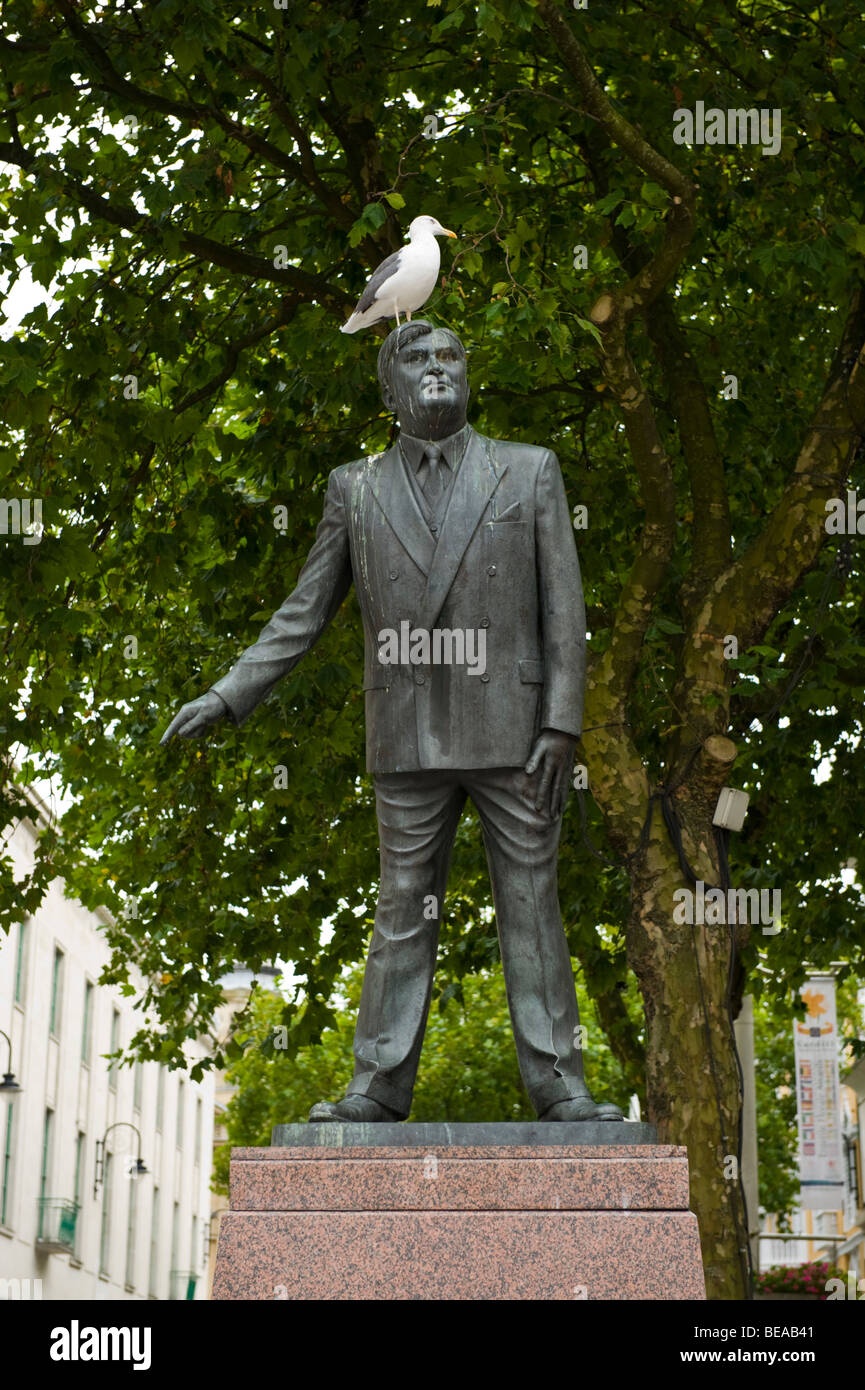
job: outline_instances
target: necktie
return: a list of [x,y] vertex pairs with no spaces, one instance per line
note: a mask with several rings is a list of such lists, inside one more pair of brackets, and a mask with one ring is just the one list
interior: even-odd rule
[[441,470],[446,466],[442,451],[436,444],[428,444],[425,449],[422,463],[418,475],[421,487],[426,497],[431,504],[435,504],[440,498],[444,481]]

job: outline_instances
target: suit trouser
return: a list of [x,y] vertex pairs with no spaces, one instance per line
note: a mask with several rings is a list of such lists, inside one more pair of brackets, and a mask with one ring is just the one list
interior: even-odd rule
[[474,803],[481,821],[491,879],[505,983],[521,1075],[537,1114],[553,1103],[584,1093],[582,1055],[577,1042],[578,1012],[572,969],[558,903],[557,862],[562,816],[552,821],[533,806],[538,773],[528,776],[521,767],[466,771],[425,771],[374,776],[380,839],[381,881],[375,924],[366,966],[354,1042],[355,1072],[347,1093],[365,1094],[405,1116],[409,1114],[434,979],[440,918],[455,833],[467,797]]

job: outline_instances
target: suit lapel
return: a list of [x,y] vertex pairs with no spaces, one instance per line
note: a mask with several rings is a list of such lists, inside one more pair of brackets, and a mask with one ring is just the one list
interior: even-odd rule
[[453,484],[439,539],[428,570],[426,586],[416,621],[419,627],[430,630],[438,617],[470,541],[489,502],[507,469],[507,464],[496,471],[489,452],[489,441],[471,430],[465,453]]
[[399,446],[396,444],[383,455],[370,482],[371,489],[394,534],[424,575],[429,574],[436,548],[436,543],[419,508],[406,475]]

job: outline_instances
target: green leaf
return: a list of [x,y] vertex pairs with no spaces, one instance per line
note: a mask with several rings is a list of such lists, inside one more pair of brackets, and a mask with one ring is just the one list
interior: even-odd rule
[[598,344],[600,346],[602,343],[602,337],[597,327],[590,321],[577,316],[576,321],[581,330],[590,334]]
[[665,210],[669,204],[669,195],[663,187],[651,181],[645,181],[641,187],[641,200],[653,209]]

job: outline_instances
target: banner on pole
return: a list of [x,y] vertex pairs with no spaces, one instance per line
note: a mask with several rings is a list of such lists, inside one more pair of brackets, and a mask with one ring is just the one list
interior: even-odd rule
[[814,1210],[838,1210],[843,1208],[845,1189],[841,1119],[838,1033],[834,979],[812,976],[800,990],[803,1012],[794,1022],[794,1032],[801,1197],[801,1208]]

